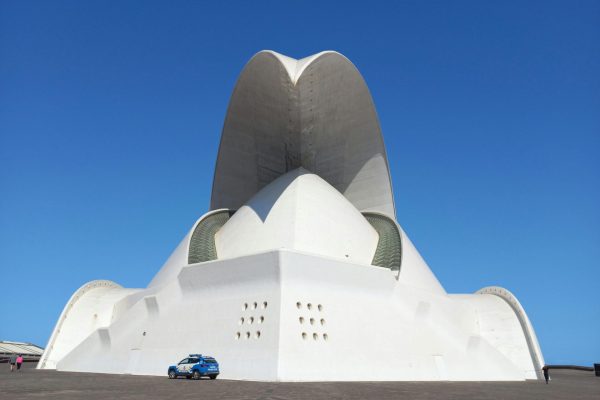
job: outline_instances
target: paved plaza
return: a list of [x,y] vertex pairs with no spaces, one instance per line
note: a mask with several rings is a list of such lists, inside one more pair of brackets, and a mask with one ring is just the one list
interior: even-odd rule
[[174,398],[179,399],[272,399],[283,400],[306,399],[456,399],[529,399],[542,399],[546,400],[561,399],[600,399],[600,378],[589,372],[567,371],[556,371],[552,373],[552,382],[548,385],[538,381],[516,382],[349,382],[322,383],[269,383],[220,380],[213,381],[207,380],[196,381],[183,379],[172,380],[162,377],[78,373],[57,372],[50,370],[34,370],[34,364],[27,364],[21,372],[10,373],[8,364],[0,364],[0,399],[90,399],[121,399],[125,400],[142,399],[146,400]]

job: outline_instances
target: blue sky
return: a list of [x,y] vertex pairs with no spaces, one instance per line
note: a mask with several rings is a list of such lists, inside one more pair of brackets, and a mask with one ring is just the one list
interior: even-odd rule
[[0,306],[0,340],[23,340],[45,345],[60,312],[73,291],[87,281],[107,278],[128,287],[145,287],[193,223],[208,208],[215,158],[229,97],[243,64],[259,49],[272,49],[299,59],[325,49],[339,50],[353,61],[366,79],[378,110],[391,167],[398,219],[449,293],[470,293],[490,284],[506,287],[519,297],[535,327],[547,362],[585,364],[600,362],[600,12],[600,1],[406,2],[267,2],[1,1],[0,6],[0,267],[3,296]]

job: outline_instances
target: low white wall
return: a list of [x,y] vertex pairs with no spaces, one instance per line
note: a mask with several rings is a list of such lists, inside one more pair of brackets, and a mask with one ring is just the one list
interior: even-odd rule
[[524,380],[531,368],[526,339],[519,327],[519,321],[506,303],[493,296],[472,295],[450,296],[402,284],[388,269],[350,263],[282,249],[255,255],[192,265],[183,268],[177,280],[154,291],[136,293],[137,302],[110,326],[97,330],[58,363],[58,370],[159,375],[166,375],[167,367],[191,353],[204,353],[216,357],[221,364],[221,378],[276,381],[405,380]]

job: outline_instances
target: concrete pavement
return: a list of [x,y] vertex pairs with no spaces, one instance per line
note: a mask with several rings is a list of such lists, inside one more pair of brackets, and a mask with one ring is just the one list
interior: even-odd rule
[[206,380],[196,381],[183,379],[171,380],[160,377],[57,372],[50,370],[34,370],[34,364],[27,364],[21,372],[10,373],[8,364],[0,364],[0,399],[85,399],[90,400],[103,399],[144,400],[173,398],[182,399],[271,399],[284,400],[307,399],[369,399],[512,399],[539,399],[550,400],[567,399],[600,400],[600,378],[595,377],[593,373],[577,371],[552,371],[552,382],[548,385],[539,381],[513,382],[363,382],[303,383],[270,383],[222,380]]

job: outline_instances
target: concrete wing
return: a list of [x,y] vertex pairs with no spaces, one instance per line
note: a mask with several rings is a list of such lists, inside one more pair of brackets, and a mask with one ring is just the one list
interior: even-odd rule
[[395,208],[386,152],[375,108],[369,91],[362,77],[354,65],[342,55],[331,51],[323,52],[301,60],[295,60],[271,51],[262,51],[255,55],[242,71],[231,98],[222,134],[213,183],[211,209],[238,209],[257,192],[278,177],[300,166],[320,176],[344,195],[358,210],[379,212],[395,219]]

